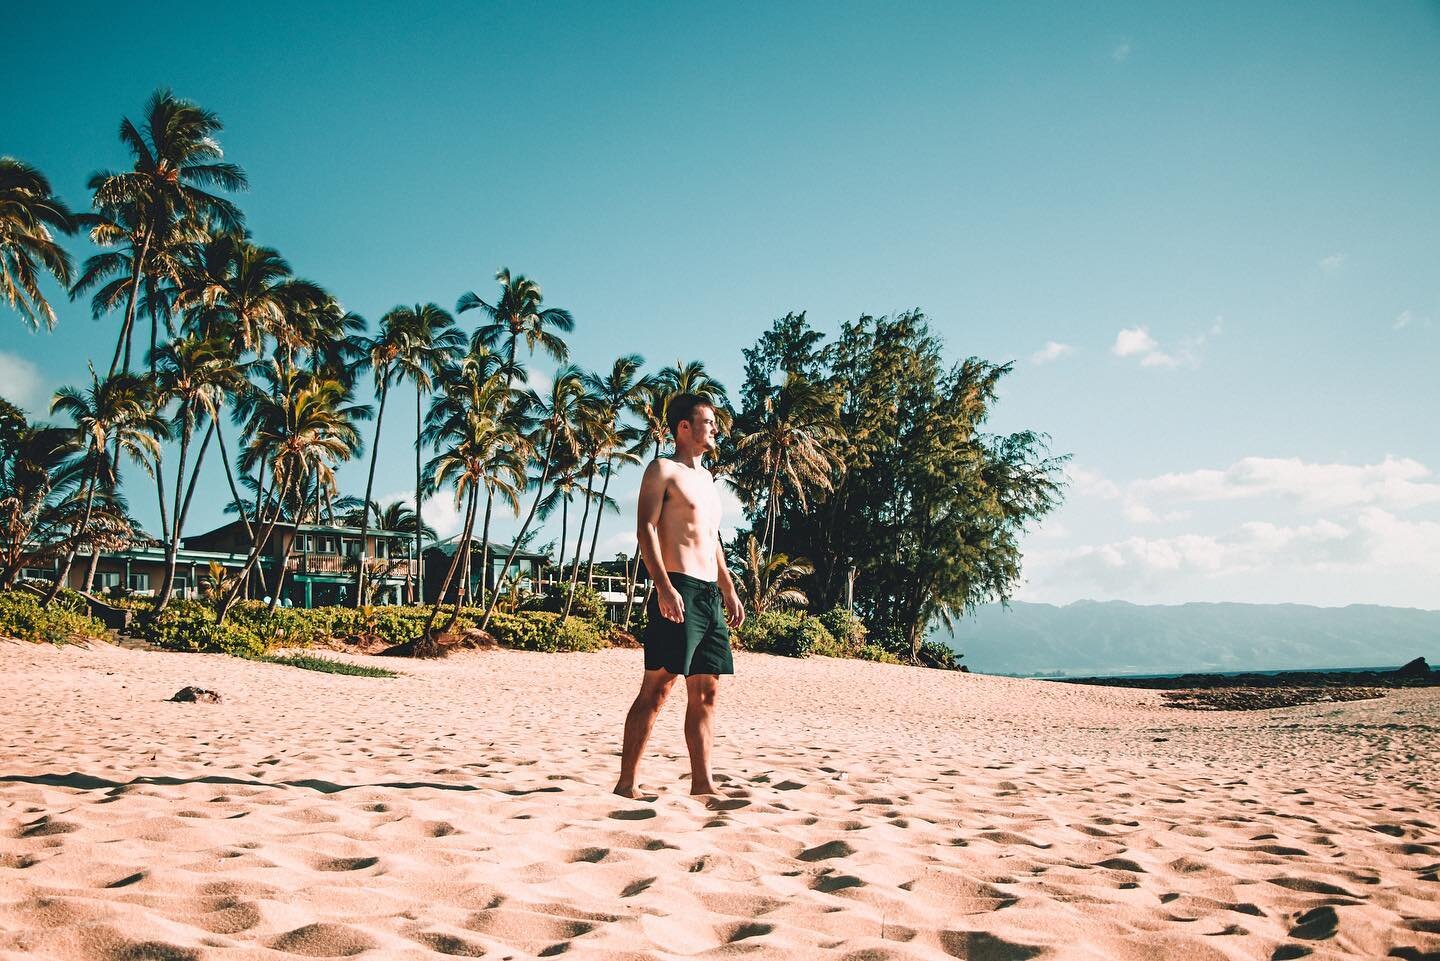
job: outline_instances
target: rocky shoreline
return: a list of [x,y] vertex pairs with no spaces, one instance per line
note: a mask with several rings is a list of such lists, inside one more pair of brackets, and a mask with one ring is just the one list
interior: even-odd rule
[[1171,677],[1126,678],[1058,678],[1061,683],[1164,690],[1166,706],[1192,710],[1260,710],[1316,703],[1351,701],[1383,697],[1388,689],[1440,686],[1440,671],[1433,671],[1422,656],[1390,672],[1362,671],[1330,672],[1303,671],[1228,675],[1195,673]]

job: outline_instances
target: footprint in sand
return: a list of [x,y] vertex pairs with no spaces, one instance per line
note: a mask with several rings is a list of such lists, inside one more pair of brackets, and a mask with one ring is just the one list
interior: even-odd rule
[[613,811],[607,815],[610,819],[633,821],[649,819],[656,817],[657,813],[654,809],[646,808],[648,809],[636,809]]
[[855,853],[856,849],[842,840],[834,840],[802,851],[797,857],[798,860],[813,862],[837,858],[843,858]]
[[483,946],[446,933],[438,932],[425,932],[415,936],[414,940],[435,952],[449,956],[460,957],[481,957],[486,954],[486,950]]
[[378,947],[377,943],[364,933],[344,925],[329,923],[313,923],[282,934],[272,940],[268,946],[274,950],[312,957],[344,957],[353,956]]
[[568,859],[570,863],[597,863],[604,860],[610,853],[610,849],[599,847],[590,847],[577,850],[572,853]]
[[620,897],[627,898],[636,896],[647,890],[659,878],[653,877],[636,880],[630,883],[621,891]]
[[965,959],[994,959],[1006,961],[1023,961],[1047,953],[1045,948],[1008,941],[989,933],[977,931],[947,931],[940,931],[941,947],[953,957]]
[[330,872],[342,872],[362,870],[372,867],[379,862],[379,857],[355,857],[353,858],[331,858],[318,860],[313,866],[315,870]]

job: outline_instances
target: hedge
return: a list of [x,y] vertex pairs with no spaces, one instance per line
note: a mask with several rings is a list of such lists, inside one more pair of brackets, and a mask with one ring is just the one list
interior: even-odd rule
[[67,605],[62,594],[49,608],[41,608],[41,600],[28,592],[8,591],[0,593],[0,636],[7,636],[37,643],[63,644],[71,641],[103,637],[107,631],[102,623],[86,614],[78,612]]

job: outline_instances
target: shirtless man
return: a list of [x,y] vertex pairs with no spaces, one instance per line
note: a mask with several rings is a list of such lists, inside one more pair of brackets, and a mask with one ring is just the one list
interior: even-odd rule
[[677,677],[684,675],[688,699],[684,730],[691,763],[691,794],[716,795],[710,772],[712,721],[720,674],[734,674],[728,628],[738,628],[746,616],[727,567],[719,535],[721,504],[713,478],[701,458],[716,447],[717,419],[712,404],[690,393],[671,398],[666,419],[677,448],[671,458],[654,460],[645,470],[639,495],[636,537],[642,558],[655,586],[644,633],[645,668],[641,689],[626,717],[620,775],[614,793],[636,798],[636,770],[654,722]]

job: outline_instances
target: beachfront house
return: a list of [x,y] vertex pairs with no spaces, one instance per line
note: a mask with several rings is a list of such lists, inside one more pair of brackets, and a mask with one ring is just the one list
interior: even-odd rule
[[[332,525],[279,523],[270,535],[246,586],[245,597],[267,599],[278,589],[283,603],[303,607],[352,603],[361,529]],[[81,591],[89,585],[93,594],[153,596],[164,580],[166,552],[163,546],[138,546],[123,550],[101,552],[97,558],[82,552],[72,567],[65,586]],[[177,556],[175,597],[197,597],[213,561],[234,574],[244,566],[252,541],[243,521],[236,520],[204,533],[184,538]],[[417,566],[411,556],[413,537],[403,533],[371,530],[366,535],[373,604],[402,604],[413,595],[413,579]],[[60,562],[52,560],[24,566],[20,576],[34,580],[55,580]]]

